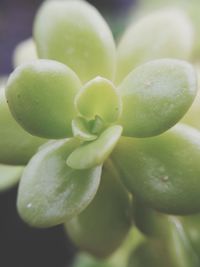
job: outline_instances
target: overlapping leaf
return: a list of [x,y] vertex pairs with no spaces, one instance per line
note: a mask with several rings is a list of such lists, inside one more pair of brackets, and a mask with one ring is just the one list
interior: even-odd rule
[[119,177],[111,162],[107,162],[103,168],[102,177],[99,189],[93,201],[83,212],[66,223],[67,232],[76,245],[85,250],[99,257],[104,257],[110,255],[122,242],[128,232],[131,222],[131,204],[128,193],[124,188],[119,179]]
[[69,139],[50,143],[49,146],[46,146],[35,155],[29,163],[25,170],[20,183],[17,205],[19,213],[24,220],[29,224],[36,227],[49,227],[63,222],[70,219],[80,213],[92,200],[98,188],[101,175],[101,165],[90,169],[80,171],[72,169],[66,165],[66,159],[71,152],[80,144],[76,139]]

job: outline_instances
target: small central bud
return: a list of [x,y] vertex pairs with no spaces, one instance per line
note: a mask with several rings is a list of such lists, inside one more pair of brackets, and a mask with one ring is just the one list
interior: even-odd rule
[[101,133],[105,128],[105,123],[104,121],[100,116],[96,115],[94,120],[92,120],[89,122],[92,135],[93,134],[97,134],[97,135]]
[[89,120],[96,120],[97,115],[106,122],[110,124],[117,122],[121,114],[122,110],[122,103],[121,98],[117,90],[112,82],[107,79],[98,76],[86,83],[78,93],[75,98],[75,106],[78,113],[85,118]]

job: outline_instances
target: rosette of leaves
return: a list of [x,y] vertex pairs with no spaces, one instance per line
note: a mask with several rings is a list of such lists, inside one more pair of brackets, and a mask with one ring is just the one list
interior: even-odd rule
[[[151,207],[167,213],[184,214],[199,212],[200,208],[198,181],[200,170],[198,160],[200,153],[200,135],[198,131],[188,126],[181,125],[171,129],[185,114],[194,101],[197,91],[197,80],[195,71],[192,65],[180,59],[188,59],[192,50],[192,31],[190,23],[182,13],[177,11],[157,15],[129,28],[116,48],[111,32],[103,18],[96,9],[84,1],[67,1],[54,0],[45,2],[37,13],[34,25],[34,37],[39,59],[21,65],[10,75],[6,88],[6,95],[11,114],[27,133],[42,138],[51,139],[48,143],[44,144],[29,162],[23,173],[19,187],[17,205],[19,213],[23,220],[34,227],[50,227],[65,222],[69,237],[81,248],[99,257],[110,255],[122,242],[129,230],[132,223],[132,204],[133,196]],[[163,26],[175,18],[178,21],[164,39]],[[156,26],[156,36],[152,37],[145,29],[150,26],[152,31]],[[150,54],[158,48],[159,54],[153,62]],[[148,52],[153,39],[156,45]],[[176,40],[177,33],[182,37],[181,41]]]

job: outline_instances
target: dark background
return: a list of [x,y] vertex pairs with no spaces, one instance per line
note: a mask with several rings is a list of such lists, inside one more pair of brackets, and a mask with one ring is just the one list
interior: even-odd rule
[[[62,226],[55,227],[50,229],[41,230],[30,228],[21,221],[16,212],[16,200],[17,188],[13,188],[7,192],[0,194],[0,267],[69,267],[76,250],[67,238],[64,233]],[[35,13],[42,1],[40,0],[0,0],[0,75],[4,75],[9,74],[12,70],[12,53],[15,46],[21,41],[31,36],[32,28],[32,24]],[[92,1],[90,2],[98,8],[106,17],[113,28],[115,36],[119,34],[126,24],[125,20],[130,6],[136,1],[132,0],[106,0]]]

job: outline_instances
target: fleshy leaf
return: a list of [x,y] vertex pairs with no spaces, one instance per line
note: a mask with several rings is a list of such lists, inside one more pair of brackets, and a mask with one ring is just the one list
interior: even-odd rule
[[176,124],[184,115],[192,104],[197,92],[197,81],[196,72],[190,64],[184,61],[169,59],[160,59],[162,60],[157,60],[146,63],[137,68],[128,75],[119,87],[119,92],[121,95],[123,103],[123,111],[119,123],[123,126],[124,130],[123,135],[137,137],[147,137],[160,134]]
[[199,65],[197,69],[198,79],[198,90],[197,95],[189,110],[188,111],[182,119],[181,122],[188,124],[200,130],[200,120],[199,116],[200,112],[200,67]]
[[107,161],[103,167],[101,182],[99,188],[95,197],[91,203],[83,212],[66,223],[66,228],[69,236],[77,246],[84,250],[93,254],[99,257],[103,257],[107,256],[117,249],[124,239],[130,228],[131,222],[131,202],[128,194],[121,182],[118,174],[110,161]]
[[136,227],[146,236],[149,238],[160,239],[162,239],[164,235],[165,236],[168,229],[168,223],[169,225],[168,219],[168,215],[158,212],[155,210],[148,207],[147,206],[136,199],[133,203],[134,216],[133,214],[133,216]]
[[198,256],[200,252],[200,215],[199,213],[191,216],[184,216],[180,218],[181,221],[185,232],[190,243],[193,249],[196,253]]
[[52,60],[36,60],[36,61],[19,66],[10,77],[7,84],[6,95],[10,109],[14,117],[22,127],[33,135],[54,139],[67,137],[72,135],[71,128],[71,121],[76,114],[73,101],[76,94],[81,86],[79,79],[73,71],[63,64]]
[[84,118],[80,117],[76,117],[73,121],[72,119],[72,131],[74,136],[82,140],[87,141],[91,141],[96,139],[97,137],[97,136],[90,133],[88,129],[89,126],[87,122]]
[[34,27],[34,35],[36,42],[38,53],[41,58],[53,59],[61,62],[67,65],[74,70],[83,82],[85,82],[99,75],[111,79],[115,73],[116,59],[116,50],[112,34],[103,18],[96,9],[85,1],[73,0],[69,0],[67,1],[47,1],[42,5],[37,14]]
[[4,88],[0,88],[0,162],[5,164],[14,165],[25,165],[34,154],[37,150],[39,146],[43,144],[46,140],[31,135],[20,127],[11,114],[6,101]]
[[4,191],[15,185],[16,185],[20,178],[22,174],[24,167],[22,166],[12,166],[0,164],[0,192]]
[[16,67],[24,63],[27,63],[38,58],[36,50],[36,47],[34,42],[32,38],[28,38],[30,39],[25,40],[17,45],[14,51],[13,56],[13,63],[14,67]]
[[106,260],[98,259],[89,254],[84,252],[79,252],[81,253],[77,253],[74,260],[73,259],[73,263],[72,267],[114,267],[114,265],[110,263]]
[[193,249],[188,238],[179,218],[177,218],[173,216],[169,216],[169,230],[166,235],[166,238],[165,243],[166,249],[165,250],[167,254],[169,254],[171,260],[171,264],[167,266],[170,266],[184,267],[193,266],[200,266],[200,261],[198,256]]
[[75,99],[75,102],[77,109],[81,115],[89,119],[94,119],[96,115],[97,115],[107,122],[110,123],[115,121],[118,119],[121,112],[122,106],[120,97],[113,84],[108,80],[101,77],[97,77],[87,83],[79,92]]
[[137,23],[134,22],[127,30],[121,40],[118,47],[118,62],[117,81],[120,82],[131,71],[136,67],[151,60],[162,58],[169,58],[188,59],[191,55],[194,41],[193,26],[187,16],[182,10],[176,9],[167,9],[162,11],[158,11],[146,16],[138,21]]
[[[195,38],[192,57],[194,61],[198,61],[200,54],[200,29],[199,25],[200,19],[199,15],[200,5],[200,1],[198,0],[183,1],[181,0],[167,0],[169,1],[152,0],[147,2],[146,0],[140,0],[140,4],[139,2],[140,7],[140,11],[141,13],[141,8],[143,13],[147,11],[148,13],[150,10],[161,9],[165,9],[169,7],[170,6],[175,6],[180,9],[184,11],[188,16],[190,18],[194,28],[195,34]],[[138,11],[138,8],[135,10]]]
[[122,137],[118,143],[111,156],[116,166],[121,172],[121,176],[127,187],[139,200],[147,206],[158,210],[165,213],[176,214],[190,214],[200,212],[200,179],[200,166],[199,162],[200,154],[200,133],[195,129],[186,125],[179,124],[160,136],[142,139]]
[[122,130],[121,126],[115,125],[117,126],[112,126],[108,128],[95,140],[94,141],[85,143],[73,151],[70,155],[67,160],[67,165],[74,169],[85,169],[93,167],[102,164],[108,157],[114,148],[118,141],[121,135]]
[[135,250],[130,258],[130,261],[128,267],[142,267],[146,266],[151,267],[161,267],[159,266],[167,267],[171,266],[176,267],[186,267],[191,266],[195,267],[199,266],[200,262],[198,256],[192,248],[190,242],[187,237],[182,225],[177,217],[173,216],[166,216],[166,222],[168,227],[163,232],[159,239],[149,239],[141,245]]
[[[132,253],[130,256],[129,261],[127,267],[162,267],[167,267],[171,266],[176,267],[173,265],[169,265],[169,258],[166,252],[161,243],[156,240],[146,239],[148,240],[143,241]],[[175,266],[178,267],[181,267],[179,266]]]
[[66,165],[66,159],[71,152],[78,146],[79,142],[75,139],[70,139],[66,140],[61,140],[53,143],[38,152],[31,160],[25,170],[20,183],[17,202],[18,211],[23,220],[29,224],[36,227],[48,227],[62,223],[65,221],[70,219],[80,213],[91,201],[96,193],[99,185],[101,174],[101,166],[81,171],[74,170]]
[[95,134],[99,134],[105,129],[106,125],[105,121],[100,117],[97,115],[96,115],[94,120],[89,121],[89,125],[92,133]]

